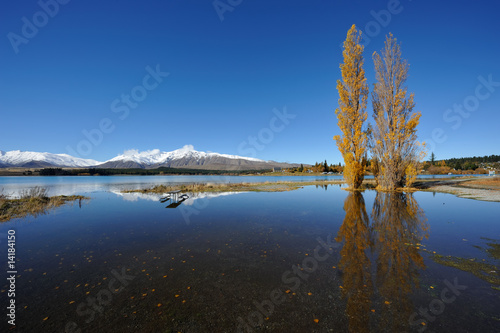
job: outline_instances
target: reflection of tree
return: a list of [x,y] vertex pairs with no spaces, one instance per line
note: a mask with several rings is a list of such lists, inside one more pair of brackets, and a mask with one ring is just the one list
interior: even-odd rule
[[370,221],[366,211],[364,200],[361,193],[357,192],[350,192],[344,203],[344,209],[346,213],[343,223],[337,235],[336,241],[340,242],[344,241],[344,245],[341,251],[341,256],[339,267],[344,272],[343,279],[343,287],[342,292],[344,297],[347,297],[347,305],[346,312],[349,318],[349,329],[353,332],[369,332],[368,326],[370,309],[370,300],[373,290],[373,288],[370,271],[370,261],[367,255],[367,249],[373,246],[369,225]]
[[376,284],[385,306],[380,323],[386,329],[396,332],[402,332],[407,325],[409,317],[413,309],[409,296],[413,287],[418,287],[418,271],[425,268],[418,244],[424,238],[428,237],[428,227],[426,221],[425,214],[411,194],[407,194],[395,192],[391,193],[383,193],[377,192],[372,212],[373,228],[376,232],[375,248],[378,253],[376,275]]
[[[349,332],[370,332],[370,322],[369,317],[372,309],[380,309],[376,316],[380,319],[380,330],[398,332],[404,331],[413,308],[409,299],[413,286],[418,284],[418,271],[425,267],[417,246],[424,236],[427,237],[427,228],[425,216],[413,196],[400,193],[377,193],[373,208],[371,225],[367,214],[363,197],[360,192],[352,192],[347,197],[344,203],[345,217],[336,240],[344,242],[340,258],[339,268],[343,270],[343,296],[347,298],[346,312],[349,319]],[[368,249],[376,250],[376,277],[372,279],[372,269]],[[380,306],[371,305],[375,286],[380,296]]]

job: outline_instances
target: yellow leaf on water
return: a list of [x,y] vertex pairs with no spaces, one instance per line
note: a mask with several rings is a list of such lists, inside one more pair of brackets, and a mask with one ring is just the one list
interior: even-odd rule
[[319,319],[314,319],[314,322],[317,323],[319,322]]

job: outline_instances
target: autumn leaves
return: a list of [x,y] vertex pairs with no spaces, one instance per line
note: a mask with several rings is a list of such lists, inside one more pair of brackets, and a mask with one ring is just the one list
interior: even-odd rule
[[361,36],[353,25],[348,32],[343,51],[344,63],[340,65],[342,76],[342,80],[337,80],[337,89],[339,93],[339,107],[336,111],[339,127],[343,133],[343,137],[336,135],[334,139],[344,159],[344,178],[350,187],[355,188],[359,188],[363,180],[366,166],[366,160],[368,141],[368,135],[367,131],[363,129],[363,125],[367,118],[366,108],[368,93],[368,88],[363,67],[364,60],[362,55],[364,47],[360,44]]
[[348,32],[343,51],[344,62],[340,65],[342,80],[337,80],[337,89],[339,93],[339,108],[335,110],[342,134],[334,137],[345,163],[344,178],[350,189],[358,189],[362,184],[368,161],[368,151],[372,156],[371,169],[376,179],[378,188],[384,190],[394,190],[401,187],[410,187],[416,177],[418,161],[423,158],[420,144],[416,140],[416,129],[421,114],[412,112],[415,105],[413,93],[408,95],[405,84],[408,73],[408,63],[401,58],[400,48],[392,34],[388,35],[383,49],[380,55],[375,51],[373,56],[376,78],[372,94],[373,117],[376,124],[364,127],[367,117],[366,109],[369,90],[365,75],[363,53],[364,48],[361,44],[361,32],[353,25]]

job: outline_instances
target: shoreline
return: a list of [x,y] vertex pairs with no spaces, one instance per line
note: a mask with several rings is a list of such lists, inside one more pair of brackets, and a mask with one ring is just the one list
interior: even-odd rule
[[[229,191],[238,192],[248,191],[259,192],[279,192],[295,190],[307,186],[343,185],[345,180],[332,180],[300,181],[295,182],[289,181],[245,183],[206,183],[171,185],[157,185],[148,189],[128,190],[121,191],[124,193],[166,193],[172,191],[195,192],[199,193],[210,192],[225,192]],[[446,193],[452,194],[458,197],[493,202],[500,202],[500,177],[493,177],[485,179],[479,179],[476,177],[460,177],[460,179],[449,179],[445,178],[431,179],[421,179],[415,182],[414,187],[401,189],[402,192],[414,192],[418,191]],[[363,187],[361,190],[375,190],[375,179],[363,180]]]
[[415,183],[416,187],[419,191],[434,192],[453,194],[454,195],[461,198],[472,199],[483,201],[496,202],[500,202],[500,176],[494,176],[492,177],[482,178],[480,179],[472,177],[461,179],[437,179],[425,181],[419,180]]

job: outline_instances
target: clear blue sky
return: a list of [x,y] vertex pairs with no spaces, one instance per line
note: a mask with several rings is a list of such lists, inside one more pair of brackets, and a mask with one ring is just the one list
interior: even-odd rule
[[[326,159],[331,163],[338,163],[342,159],[331,137],[339,133],[334,112],[338,104],[336,80],[340,78],[341,45],[350,26],[354,23],[370,37],[365,46],[365,67],[370,90],[374,82],[372,53],[381,49],[387,33],[392,32],[402,44],[403,57],[410,63],[409,91],[415,93],[416,109],[422,112],[419,139],[433,142],[437,159],[463,156],[499,154],[500,104],[500,3],[496,1],[387,1],[319,1],[220,0],[219,4],[232,4],[220,16],[212,1],[176,0],[154,1],[61,1],[56,11],[53,1],[47,1],[50,15],[44,14],[37,1],[4,1],[0,15],[1,41],[0,46],[0,149],[6,151],[15,149],[57,153],[70,153],[69,147],[81,157],[106,160],[129,149],[147,150],[157,148],[168,152],[190,143],[198,150],[251,156],[282,161],[312,163]],[[282,112],[284,107],[293,117],[285,126],[280,119],[274,121],[273,108]],[[146,76],[158,66],[170,75],[156,79]],[[130,101],[120,100],[133,92],[139,102]],[[83,130],[93,133],[93,144],[82,134]],[[248,136],[256,137],[259,150],[253,148]],[[463,111],[453,110],[454,104],[464,105]],[[95,134],[101,124],[107,133]],[[494,83],[481,83],[480,76]],[[379,22],[372,14],[380,13]],[[393,13],[387,16],[388,6]],[[369,105],[369,122],[372,113]]]

